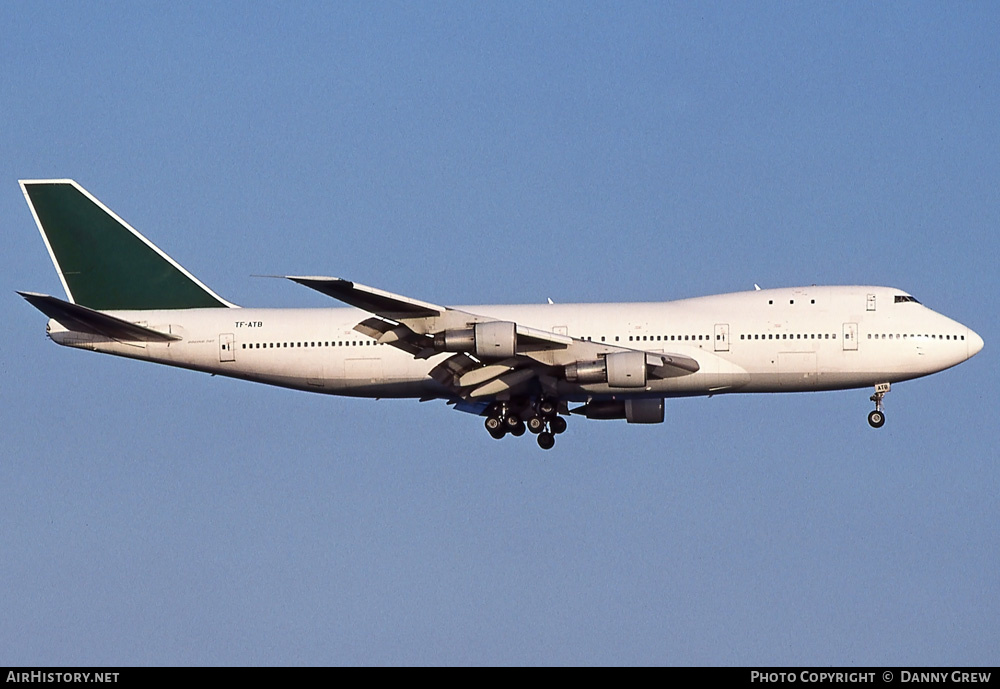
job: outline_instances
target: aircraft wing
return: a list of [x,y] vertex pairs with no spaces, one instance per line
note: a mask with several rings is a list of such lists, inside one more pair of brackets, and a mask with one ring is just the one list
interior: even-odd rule
[[360,309],[391,319],[405,318],[438,317],[448,308],[394,294],[339,278],[308,276],[285,276],[290,280],[318,291]]
[[553,389],[560,379],[584,383],[598,381],[601,376],[612,386],[641,387],[648,378],[668,378],[696,373],[700,367],[696,360],[685,355],[656,353],[586,340],[414,299],[339,278],[286,276],[291,280],[373,314],[355,327],[357,331],[423,359],[446,352],[454,353],[431,371],[431,376],[464,399],[489,397],[513,391],[537,379],[544,389]]

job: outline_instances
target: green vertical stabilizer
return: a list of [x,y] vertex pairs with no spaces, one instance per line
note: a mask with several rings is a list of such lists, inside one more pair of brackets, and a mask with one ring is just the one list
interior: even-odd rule
[[228,307],[232,306],[205,286],[72,180],[21,181],[22,188],[71,302],[99,311],[210,308]]

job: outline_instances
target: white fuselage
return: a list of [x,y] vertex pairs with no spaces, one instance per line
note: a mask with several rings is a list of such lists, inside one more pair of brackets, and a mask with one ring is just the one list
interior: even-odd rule
[[[580,385],[558,382],[560,398],[579,401],[612,397],[668,397],[741,392],[771,392],[846,389],[896,382],[934,373],[963,362],[982,348],[982,339],[965,326],[919,304],[899,289],[860,286],[771,289],[658,303],[509,305],[457,307],[467,311],[593,342],[635,349],[684,355],[696,359],[701,368],[693,374],[649,381],[642,389],[615,389],[605,383]],[[50,320],[50,337],[61,344],[301,390],[364,397],[450,397],[450,392],[427,375],[448,353],[421,359],[355,331],[354,327],[371,315],[353,308],[305,309],[221,308],[111,313],[115,316],[181,337],[170,343],[124,343],[68,331]]]

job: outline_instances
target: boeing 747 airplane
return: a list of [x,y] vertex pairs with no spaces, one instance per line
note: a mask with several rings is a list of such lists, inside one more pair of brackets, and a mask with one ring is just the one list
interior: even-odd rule
[[821,286],[769,289],[656,303],[443,306],[332,277],[286,276],[290,280],[348,304],[349,308],[305,309],[241,308],[219,296],[72,180],[27,180],[19,183],[65,290],[66,299],[30,292],[18,293],[48,317],[47,334],[58,344],[300,390],[356,397],[437,399],[484,418],[486,429],[495,438],[531,432],[546,450],[567,427],[566,416],[648,423],[664,422],[664,399],[729,393],[786,392],[873,388],[869,425],[878,429],[884,424],[883,399],[892,384],[938,372],[965,361],[983,349],[983,340],[967,327],[926,307],[902,289],[873,286]]

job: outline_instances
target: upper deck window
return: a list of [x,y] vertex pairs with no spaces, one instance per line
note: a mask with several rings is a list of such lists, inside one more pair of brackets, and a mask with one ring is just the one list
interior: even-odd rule
[[904,295],[895,295],[894,299],[894,303],[902,303],[906,302],[921,303],[912,296]]

